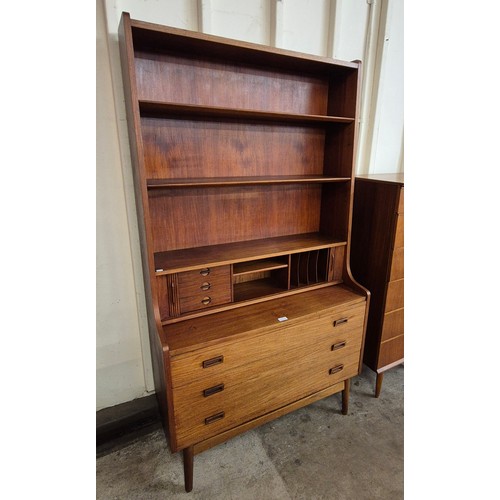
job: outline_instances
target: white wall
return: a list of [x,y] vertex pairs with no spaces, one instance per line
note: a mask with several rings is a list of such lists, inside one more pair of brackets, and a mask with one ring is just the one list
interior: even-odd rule
[[153,387],[140,256],[118,45],[117,31],[122,10],[129,12],[132,18],[263,44],[347,60],[359,59],[364,62],[364,86],[357,172],[394,172],[402,170],[403,94],[403,0],[373,0],[371,5],[362,0],[97,0],[97,388],[97,409],[115,405],[151,393]]

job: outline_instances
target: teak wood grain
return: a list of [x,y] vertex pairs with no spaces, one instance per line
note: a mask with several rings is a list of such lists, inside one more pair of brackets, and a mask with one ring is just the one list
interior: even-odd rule
[[[342,414],[348,414],[349,378],[360,373],[370,293],[353,278],[349,265],[354,179],[353,175],[360,107],[361,61],[340,61],[133,20],[124,12],[120,25],[120,49],[143,266],[155,386],[165,430],[172,451],[183,450],[186,491],[193,489],[193,455],[251,428],[324,397],[342,391]],[[199,274],[206,268],[218,268],[210,277]],[[404,208],[399,204],[401,227]],[[398,259],[393,266],[397,277]]]
[[[388,367],[403,361],[404,305],[404,178],[402,174],[377,174],[356,177],[353,217],[351,264],[353,273],[356,279],[371,290],[372,295],[365,342],[364,357],[365,364],[380,374]],[[382,376],[378,376],[376,387],[376,398],[380,395],[382,384]]]
[[[166,343],[165,348],[173,355],[177,355],[202,348],[207,349],[211,346],[224,342],[229,338],[233,339],[254,338],[259,332],[271,328],[277,329],[284,328],[297,323],[302,324],[332,314],[332,308],[334,313],[341,314],[348,309],[365,302],[365,297],[341,285],[322,288],[306,293],[270,300],[265,302],[223,312],[188,320],[174,324],[164,326],[165,339]],[[283,317],[287,317],[286,321],[277,321]]]
[[346,242],[323,234],[315,233],[306,233],[302,234],[293,234],[277,237],[250,240],[217,245],[198,247],[181,250],[155,253],[155,263],[156,275],[166,274],[202,268],[202,267],[244,262],[257,259],[275,257],[295,253],[338,246],[345,246]]

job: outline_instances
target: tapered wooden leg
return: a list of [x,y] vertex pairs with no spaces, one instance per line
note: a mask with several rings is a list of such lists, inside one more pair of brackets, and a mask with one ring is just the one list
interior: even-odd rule
[[349,399],[350,383],[350,379],[346,379],[344,383],[344,389],[342,392],[342,413],[343,415],[347,415],[348,411]]
[[190,445],[190,447],[183,449],[183,457],[184,473],[185,487],[185,491],[188,492],[192,491],[193,485],[193,479],[194,457],[194,447]]
[[376,381],[376,385],[375,396],[377,399],[380,395],[381,390],[382,386],[383,379],[384,373],[378,373],[377,376]]

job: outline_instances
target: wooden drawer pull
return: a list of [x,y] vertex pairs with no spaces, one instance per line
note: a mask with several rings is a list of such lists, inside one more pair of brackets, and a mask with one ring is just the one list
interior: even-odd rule
[[337,326],[348,322],[348,318],[343,318],[334,321],[333,326],[335,327]]
[[202,362],[202,367],[205,368],[206,368],[222,363],[224,358],[223,355],[222,355],[209,359]]
[[203,390],[203,396],[206,397],[223,391],[224,389],[224,384],[222,383],[207,389]]
[[223,411],[206,418],[205,419],[205,424],[207,425],[217,421],[225,417],[225,412]]
[[343,370],[344,366],[345,365],[341,364],[330,369],[329,372],[330,375],[337,373]]
[[210,268],[205,268],[201,270],[200,271],[200,275],[204,276],[208,276],[210,273]]
[[211,284],[208,282],[204,282],[200,287],[201,290],[206,291],[210,289],[211,288]]
[[331,346],[331,349],[332,351],[340,349],[346,346],[346,341],[343,341],[336,343]]
[[211,297],[207,296],[205,297],[201,300],[201,301],[202,304],[206,305],[210,304],[212,300]]

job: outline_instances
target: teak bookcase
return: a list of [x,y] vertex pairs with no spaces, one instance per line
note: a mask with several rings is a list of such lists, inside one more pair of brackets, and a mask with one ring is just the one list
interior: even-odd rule
[[356,141],[361,62],[344,62],[137,21],[124,12],[120,27],[120,46],[143,263],[156,391],[171,451],[183,451],[186,491],[192,490],[194,455],[249,429],[334,393],[342,392],[342,413],[347,414],[350,378],[360,373],[369,293],[351,278],[349,259],[353,190],[353,159]]

